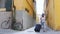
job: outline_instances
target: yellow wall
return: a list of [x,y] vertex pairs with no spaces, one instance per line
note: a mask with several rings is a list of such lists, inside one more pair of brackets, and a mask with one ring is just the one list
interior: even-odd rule
[[55,30],[60,30],[60,14],[59,16],[60,12],[60,0],[49,0],[48,9],[48,21],[47,19],[49,26],[50,27]]
[[33,2],[30,7],[30,3],[29,3],[25,0],[24,1],[25,9],[26,7],[29,11],[29,13],[32,17],[33,15]]
[[34,10],[33,6],[34,8],[33,4],[33,0],[27,0],[30,4],[32,9],[33,8]]
[[33,15],[34,8],[33,1],[34,0],[14,0],[14,3],[16,7],[16,10],[22,10],[26,8],[29,10],[29,13],[32,17]]
[[22,10],[24,8],[23,1],[25,0],[14,0],[14,5],[16,6],[16,10]]
[[60,0],[56,0],[54,1],[55,5],[55,19],[56,29],[60,30]]
[[49,8],[48,12],[49,10],[49,16],[48,14],[49,17],[48,18],[50,27],[52,28],[53,26],[53,29],[55,25],[54,22],[54,13],[53,4],[53,0],[49,0],[49,6],[48,4]]
[[36,21],[38,25],[39,23],[39,18],[40,17],[36,16]]

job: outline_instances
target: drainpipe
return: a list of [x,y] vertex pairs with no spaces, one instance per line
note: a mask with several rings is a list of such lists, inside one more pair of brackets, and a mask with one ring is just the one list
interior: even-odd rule
[[16,18],[15,20],[16,16],[16,8],[14,4],[14,0],[12,0],[12,9],[14,8],[14,10],[12,10],[12,23],[12,27],[10,28],[14,29],[14,25],[16,22]]

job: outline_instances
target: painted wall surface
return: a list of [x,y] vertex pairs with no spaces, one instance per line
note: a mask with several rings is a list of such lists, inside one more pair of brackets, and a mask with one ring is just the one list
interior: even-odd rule
[[26,29],[30,28],[34,26],[36,22],[35,21],[27,12],[23,12],[23,23],[24,29]]
[[33,1],[34,0],[27,0],[31,6],[32,9],[34,9],[33,6],[34,8]]
[[48,4],[49,9],[48,12],[49,10],[48,18],[49,22],[49,26],[53,27],[53,29],[55,24],[54,23],[54,5],[53,7],[54,3],[53,5],[53,0],[49,0],[49,6]]
[[0,3],[0,8],[4,8],[5,6],[5,0],[1,0]]
[[[26,29],[32,27],[34,25],[34,21],[33,16],[34,6],[32,5],[34,5],[32,0],[14,0],[14,4],[16,7],[17,12],[16,10],[17,16],[16,17],[17,21],[19,21],[23,19],[23,29]],[[28,11],[25,10],[26,8],[27,10]],[[21,11],[22,10],[24,11]]]
[[48,3],[46,10],[47,14],[47,25],[53,29],[55,29],[55,17],[54,6],[54,1],[53,0],[49,0]]
[[[29,3],[25,0],[24,4],[25,2],[24,6],[25,4],[25,9],[26,7],[29,11],[29,13],[32,17],[33,15],[33,7],[30,6],[30,3]],[[33,6],[33,5],[32,4],[32,6]]]
[[24,9],[24,0],[14,0],[14,5],[16,6],[16,10],[20,10]]
[[41,23],[40,17],[41,19],[41,14],[37,14],[36,16],[36,20],[37,24],[41,24],[40,21]]
[[35,20],[24,10],[19,10],[21,11],[16,11],[16,20],[17,22],[21,22],[23,19],[22,26],[23,24],[23,28],[24,30],[34,26],[35,22]]
[[48,11],[47,9],[48,17],[48,21],[47,19],[49,26],[50,27],[55,30],[60,30],[60,15],[59,17],[60,11],[60,3],[59,5],[60,0],[49,0],[48,7],[47,5],[48,9],[47,7]]
[[[0,12],[0,29],[3,28],[9,28],[9,24],[11,27],[11,21],[12,23],[11,19],[12,15],[11,16],[11,12]],[[9,23],[7,25],[7,21],[10,20]],[[9,18],[10,16],[10,19]]]
[[59,30],[60,30],[60,0],[54,0],[55,10],[55,19],[56,29]]
[[32,17],[33,15],[33,13],[34,9],[32,0],[14,0],[14,5],[16,6],[16,10],[20,10],[25,9],[25,8],[29,10],[28,14],[29,13]]

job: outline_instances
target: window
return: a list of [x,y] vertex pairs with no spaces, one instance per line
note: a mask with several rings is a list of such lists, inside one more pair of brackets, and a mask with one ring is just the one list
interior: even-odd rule
[[29,11],[26,7],[25,9],[29,14]]
[[35,2],[34,0],[32,1]]
[[5,5],[6,11],[11,11],[12,9],[12,0],[6,0]]

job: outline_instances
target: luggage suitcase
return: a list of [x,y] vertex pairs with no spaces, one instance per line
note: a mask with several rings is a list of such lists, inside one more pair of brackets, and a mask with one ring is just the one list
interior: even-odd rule
[[40,32],[41,28],[41,25],[40,24],[36,24],[34,31],[36,32]]

